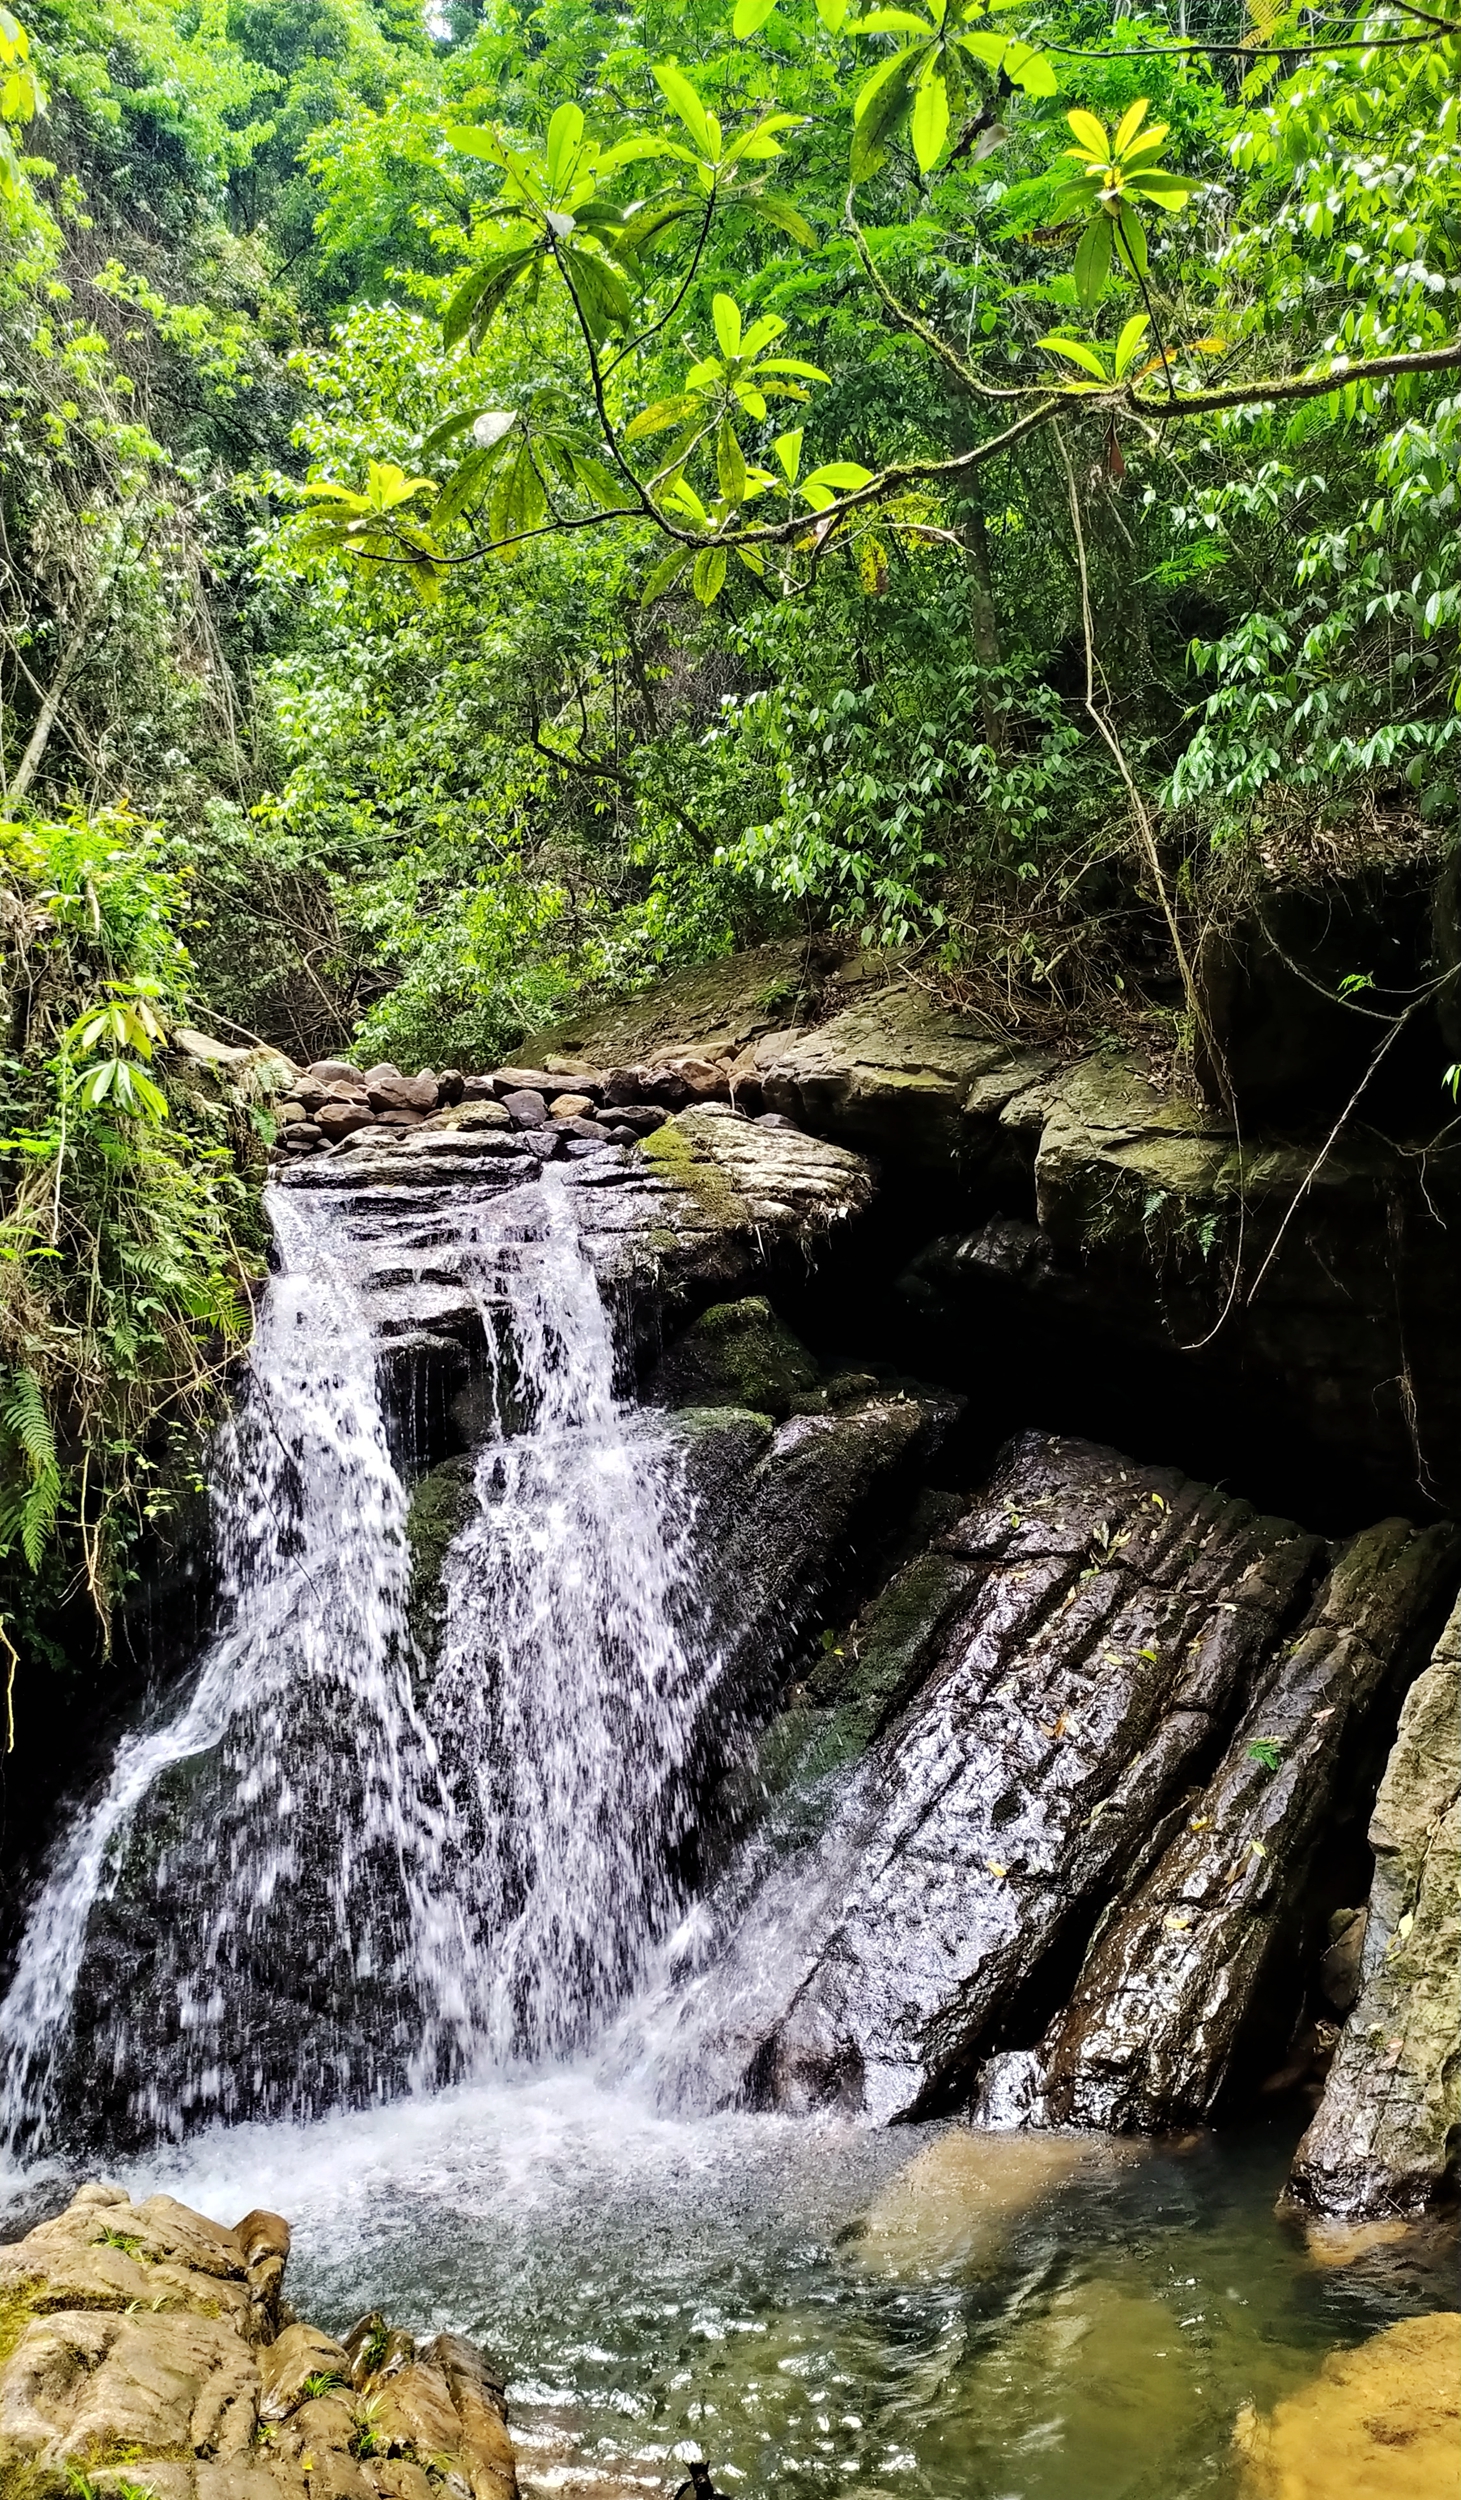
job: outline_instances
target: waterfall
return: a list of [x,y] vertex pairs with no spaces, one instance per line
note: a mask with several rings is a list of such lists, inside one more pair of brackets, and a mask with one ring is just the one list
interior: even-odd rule
[[695,1765],[718,1675],[715,1653],[694,1636],[689,1513],[679,1451],[660,1418],[617,1399],[612,1325],[577,1235],[569,1188],[550,1170],[482,1235],[475,1268],[493,1377],[514,1382],[523,1411],[498,1424],[476,1459],[477,1512],[446,1559],[446,1625],[431,1707],[466,1838],[479,2034],[494,2059],[557,2053],[580,2046],[644,1976],[648,1952],[678,1906],[674,1861],[693,1811]]
[[675,1851],[691,1810],[694,1755],[716,1668],[682,1628],[692,1612],[681,1572],[688,1522],[667,1436],[616,1395],[613,1332],[561,1178],[550,1174],[468,1211],[496,1421],[476,1460],[477,1508],[446,1560],[446,1629],[434,1672],[412,1652],[406,1493],[389,1451],[373,1334],[349,1269],[349,1219],[328,1192],[270,1193],[281,1266],[266,1296],[242,1394],[212,1453],[222,1625],[188,1688],[120,1742],[108,1777],[63,1830],[25,1930],[0,2019],[0,2127],[13,2150],[39,2149],[87,2123],[119,2142],[181,2132],[207,2118],[314,2114],[581,2047],[638,1979],[677,1905]]

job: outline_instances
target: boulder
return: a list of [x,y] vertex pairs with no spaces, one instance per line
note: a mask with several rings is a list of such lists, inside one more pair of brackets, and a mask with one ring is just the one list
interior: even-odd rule
[[309,1064],[307,1075],[326,1086],[339,1081],[346,1081],[358,1085],[362,1082],[361,1072],[350,1063],[337,1060],[323,1059]]
[[437,1107],[439,1096],[438,1081],[432,1072],[424,1071],[414,1076],[405,1076],[390,1063],[383,1063],[365,1072],[364,1082],[371,1109],[377,1113],[410,1112],[425,1115]]
[[525,1130],[542,1130],[548,1118],[547,1102],[542,1091],[526,1087],[515,1087],[501,1095],[502,1103],[515,1127]]
[[372,1116],[368,1108],[357,1102],[325,1099],[315,1117],[319,1132],[328,1142],[337,1143],[371,1124]]
[[965,1574],[935,1574],[928,1598],[938,1629],[903,1628],[903,1657],[919,1688],[876,1737],[820,1835],[774,1870],[723,1957],[691,1991],[668,2059],[668,2083],[687,2100],[802,2108],[832,2102],[885,2120],[945,2108],[969,2094],[979,2057],[1040,1971],[1107,1899],[1280,1643],[1325,1559],[1321,1541],[1232,1497],[1090,1445],[1032,1433],[1012,1444],[986,1493],[935,1549]]
[[[375,2500],[456,2490],[476,2500],[516,2500],[517,2486],[500,2372],[462,2339],[441,2335],[418,2356],[411,2338],[382,2331],[358,2355],[303,2322],[282,2323],[277,2291],[288,2252],[289,2227],[273,2214],[255,2211],[231,2231],[161,2195],[135,2206],[119,2188],[81,2187],[64,2212],[0,2254],[0,2491],[35,2500],[62,2500],[83,2487],[103,2500],[142,2490],[154,2500]],[[373,2434],[365,2465],[355,2455],[367,2426]]]
[[1327,2215],[1363,2220],[1416,2213],[1444,2198],[1454,2184],[1461,2125],[1461,1609],[1459,1605],[1406,1699],[1370,1826],[1375,1869],[1358,1976],[1361,1991],[1339,2043],[1322,2102],[1298,2150],[1287,2193],[1295,2203]]
[[594,1099],[586,1094],[571,1092],[557,1094],[548,1106],[549,1116],[555,1120],[574,1121],[590,1116],[594,1108]]
[[778,1317],[764,1297],[756,1296],[706,1309],[663,1359],[645,1387],[648,1401],[675,1406],[735,1406],[785,1420],[799,1398],[810,1398],[819,1387],[819,1369],[813,1357]]
[[766,1108],[883,1154],[923,1163],[945,1161],[961,1144],[970,1115],[993,1123],[1009,1102],[1051,1072],[1052,1059],[992,1033],[986,1016],[961,1017],[909,982],[854,993],[854,1003],[813,1030],[771,1032],[756,1043],[755,1060]]

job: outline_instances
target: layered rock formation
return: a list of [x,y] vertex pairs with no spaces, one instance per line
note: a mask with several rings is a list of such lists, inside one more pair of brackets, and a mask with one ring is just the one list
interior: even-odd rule
[[578,1066],[635,1067],[644,1086],[693,1061],[697,1085],[773,1113],[932,1181],[956,1180],[965,1213],[915,1260],[906,1287],[936,1337],[958,1339],[996,1322],[1001,1299],[1116,1333],[1221,1391],[1234,1387],[1317,1448],[1341,1434],[1356,1468],[1393,1495],[1417,1476],[1441,1503],[1461,1502],[1461,1342],[1451,1324],[1454,1220],[1461,1211],[1461,1143],[1448,1131],[1416,1158],[1354,1119],[1334,1141],[1262,1132],[1153,1080],[1141,1055],[1115,1047],[1068,1058],[1001,1031],[986,1014],[952,1009],[894,960],[772,948],[707,968],[597,1015],[583,1013],[527,1046],[540,1058],[572,1053]]
[[[1085,1444],[1028,1434],[1011,1449],[987,1491],[921,1562],[922,1584],[859,1698],[881,1713],[872,1745],[820,1834],[770,1875],[723,1957],[688,2000],[670,2067],[686,2097],[798,2108],[834,2101],[884,2120],[956,2105],[979,2083],[981,2062],[1063,1995],[1087,1950],[1087,1994],[1115,2024],[1134,1935],[1157,1932],[1162,1969],[1139,2009],[1149,2082],[1084,2122],[1149,2126],[1211,2114],[1256,1995],[1295,1941],[1291,1927],[1317,1829],[1338,1801],[1353,1745],[1381,1683],[1396,1672],[1458,1559],[1451,1532],[1389,1523],[1332,1557],[1319,1539],[1219,1492]],[[1005,2120],[1045,2116],[1028,2050],[982,2074],[987,2115]],[[1167,1859],[1191,1851],[1204,1871],[1190,1904]],[[1103,1918],[1117,1958],[1110,1975],[1089,1937]]]
[[258,2211],[230,2230],[159,2194],[135,2206],[121,2189],[93,2184],[80,2189],[64,2212],[0,2254],[0,2480],[7,2500],[133,2500],[373,2500],[516,2500],[517,2484],[500,2373],[472,2344],[443,2333],[423,2345],[371,2313],[342,2342],[296,2320],[280,2296],[290,2240],[288,2223]]
[[1289,2190],[1297,2203],[1359,2220],[1420,2211],[1442,2195],[1454,2168],[1461,2129],[1461,1611],[1450,1617],[1431,1664],[1410,1689],[1369,1828],[1376,1864],[1360,1974],[1361,1992],[1345,2028],[1319,2111],[1299,2147]]

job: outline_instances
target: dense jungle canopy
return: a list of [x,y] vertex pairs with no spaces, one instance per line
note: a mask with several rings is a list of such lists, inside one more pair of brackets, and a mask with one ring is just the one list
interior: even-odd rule
[[[1142,1033],[1157,1063],[1223,1092],[1204,1007],[1203,960],[1264,893],[1378,863],[1421,875],[1441,934],[1417,973],[1361,945],[1326,974],[1383,1050],[1424,1001],[1448,1007],[1461,609],[1461,32],[1447,4],[1285,11],[1192,0],[1137,15],[1103,0],[677,0],[614,9],[579,0],[38,0],[1,22],[0,681],[7,1037],[0,1331],[6,1634],[44,1648],[78,1590],[106,1608],[147,1518],[186,1477],[215,1378],[247,1330],[268,1119],[167,1049],[177,1024],[310,1056],[349,1045],[403,1065],[486,1065],[561,1006],[788,929],[844,929],[916,953],[927,977],[1015,1026]],[[1458,1084],[1441,1015],[1414,1128],[1435,1128]]]

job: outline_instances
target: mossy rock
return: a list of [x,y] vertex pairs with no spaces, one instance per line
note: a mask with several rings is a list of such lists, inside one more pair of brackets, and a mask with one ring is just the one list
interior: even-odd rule
[[444,1462],[421,1478],[412,1494],[407,1515],[407,1536],[411,1559],[411,1574],[407,1605],[408,1622],[419,1655],[429,1666],[436,1662],[444,1626],[445,1608],[442,1574],[447,1550],[476,1510],[475,1466],[469,1457],[456,1457]]
[[818,1389],[819,1375],[815,1360],[762,1296],[753,1296],[734,1303],[715,1305],[702,1314],[660,1363],[648,1392],[655,1402],[673,1406],[732,1406],[783,1420]]

